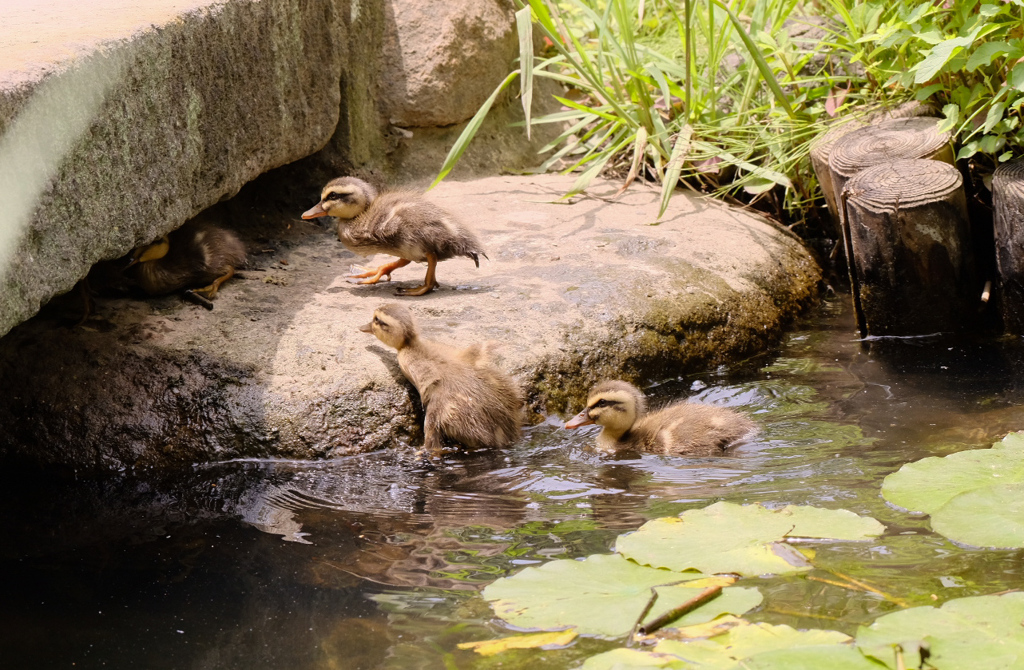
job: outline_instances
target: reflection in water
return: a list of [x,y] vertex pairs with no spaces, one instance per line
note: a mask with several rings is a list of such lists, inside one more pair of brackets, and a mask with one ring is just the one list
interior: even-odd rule
[[[18,667],[78,666],[203,668],[208,667],[388,668],[484,667],[489,663],[455,648],[458,643],[507,633],[476,593],[494,579],[548,560],[609,552],[618,536],[651,519],[722,500],[841,507],[876,517],[889,527],[884,536],[866,543],[816,543],[816,579],[794,577],[747,580],[766,595],[752,619],[853,632],[856,626],[904,604],[926,604],[1013,587],[1023,578],[1019,552],[967,550],[931,533],[927,521],[888,507],[878,494],[882,478],[910,460],[986,446],[1010,430],[1022,428],[1019,352],[1006,343],[990,346],[935,342],[935,356],[913,351],[863,349],[847,316],[826,305],[825,318],[793,334],[777,355],[735,369],[665,381],[647,391],[666,402],[683,396],[738,408],[763,427],[758,437],[724,457],[695,459],[637,455],[604,457],[590,447],[594,434],[564,431],[557,417],[529,430],[521,442],[505,452],[453,457],[437,468],[424,468],[411,453],[385,452],[324,462],[242,461],[203,466],[183,475],[78,482],[9,474],[0,491],[8,542],[0,546],[0,560],[11,585],[0,605],[0,655]],[[500,660],[505,668],[565,668],[608,647],[607,642],[585,638],[566,651],[511,651]],[[878,592],[844,589],[836,575],[851,575]]]

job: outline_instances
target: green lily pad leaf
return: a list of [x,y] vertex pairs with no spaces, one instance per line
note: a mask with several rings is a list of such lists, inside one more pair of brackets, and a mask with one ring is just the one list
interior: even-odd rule
[[999,448],[964,451],[944,457],[930,457],[904,465],[898,471],[887,476],[883,482],[882,493],[886,500],[909,511],[932,514],[959,494],[986,487],[1024,481],[1024,459],[1021,452],[1024,440],[1013,434],[998,444]]
[[804,556],[783,541],[788,538],[804,538],[850,540],[861,540],[880,535],[885,527],[873,518],[859,516],[847,510],[829,510],[810,507],[790,506],[777,510],[770,510],[758,505],[743,506],[726,502],[720,502],[706,508],[686,511],[681,516],[652,520],[633,533],[618,537],[616,550],[641,564],[677,570],[694,569],[712,573],[731,572],[743,575],[782,574],[807,571],[811,566]]
[[[496,614],[508,623],[522,628],[548,630],[576,626],[581,634],[615,637],[627,636],[650,600],[652,587],[658,587],[658,598],[645,620],[650,620],[692,598],[707,586],[666,586],[682,581],[694,581],[706,577],[698,572],[680,573],[640,566],[618,555],[594,555],[582,561],[561,560],[526,569],[511,577],[499,579],[484,589],[482,596],[490,602]],[[680,618],[675,626],[702,623],[726,613],[739,615],[760,604],[763,595],[755,588],[728,587],[716,598]]]
[[918,668],[921,664],[919,649],[923,646],[929,650],[928,666],[946,670],[1008,670],[1024,666],[1024,628],[1020,625],[1024,616],[1024,593],[1015,592],[999,596],[976,596],[948,601],[940,607],[917,607],[884,615],[868,627],[860,627],[855,641],[863,653],[879,660],[890,668],[897,668],[897,644],[901,650],[903,668]]
[[823,646],[775,650],[755,655],[733,666],[729,666],[729,670],[884,670],[885,666],[865,657],[852,646],[842,645],[827,645]]
[[959,543],[980,547],[1005,548],[1024,548],[1024,481],[979,489],[958,495],[932,514],[931,525],[934,530],[944,536]]
[[681,659],[671,655],[657,653],[653,652],[622,648],[596,655],[586,660],[580,670],[658,670],[663,669],[680,670],[692,667]]
[[1024,448],[1024,431],[1014,432],[1009,434],[1000,441],[994,444],[992,448]]
[[687,661],[691,667],[703,670],[723,670],[734,667],[740,661],[771,651],[804,647],[819,647],[825,645],[848,645],[853,639],[838,631],[818,630],[799,631],[788,626],[757,623],[733,628],[725,633],[706,639],[683,642],[674,640],[661,640],[653,650],[662,654],[671,654]]

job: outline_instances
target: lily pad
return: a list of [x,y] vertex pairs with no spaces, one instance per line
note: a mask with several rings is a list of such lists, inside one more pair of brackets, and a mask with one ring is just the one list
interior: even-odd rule
[[720,502],[705,508],[686,511],[681,516],[651,520],[634,533],[618,537],[616,549],[625,556],[643,564],[675,570],[697,569],[706,572],[734,572],[742,575],[783,574],[808,570],[811,566],[805,557],[783,540],[795,538],[861,540],[880,535],[885,527],[873,518],[859,516],[847,510],[830,510],[811,507],[790,506],[777,510],[770,510],[758,505],[743,506],[726,502]]
[[991,449],[968,450],[944,457],[930,457],[906,464],[896,472],[887,476],[883,482],[882,493],[886,500],[909,511],[932,514],[959,494],[986,487],[1024,481],[1024,439],[1012,434]]
[[752,656],[733,666],[729,666],[729,670],[881,670],[886,667],[864,656],[855,647],[844,645],[828,645],[815,647],[804,647],[771,651]]
[[1024,436],[1016,432],[995,444],[992,449],[971,450],[940,458],[932,457],[904,465],[900,470],[886,477],[882,489],[883,496],[892,503],[909,510],[931,514],[932,529],[954,541],[975,546],[1006,548],[1024,547],[1024,497]]
[[707,639],[683,642],[672,640],[661,640],[653,650],[658,653],[671,654],[687,661],[691,667],[703,670],[723,670],[734,667],[740,661],[771,651],[804,647],[819,647],[825,645],[848,645],[853,639],[838,631],[818,630],[799,631],[788,626],[758,623],[734,627],[727,632]]
[[[511,577],[500,579],[485,588],[482,594],[491,604],[496,614],[508,623],[522,628],[547,630],[576,627],[581,634],[615,637],[627,636],[650,600],[652,587],[657,587],[658,597],[646,620],[651,619],[685,602],[706,588],[706,581],[695,585],[667,586],[682,581],[704,580],[706,576],[697,572],[680,573],[640,566],[618,555],[594,555],[582,561],[561,560],[526,569]],[[679,619],[678,625],[702,623],[725,613],[742,614],[760,603],[763,597],[756,588],[727,587],[722,590],[721,595]]]
[[512,649],[554,648],[559,647],[564,647],[576,639],[578,633],[574,628],[562,631],[548,632],[512,636],[496,639],[461,643],[457,645],[459,649],[470,649],[483,656],[491,656]]
[[1007,670],[1024,667],[1024,628],[1020,625],[1024,616],[1024,593],[1011,593],[999,596],[976,596],[948,601],[940,607],[919,607],[895,612],[881,617],[868,627],[860,627],[855,641],[863,653],[879,660],[890,668],[897,668],[897,648],[901,649],[902,667],[917,668],[922,664],[918,650],[923,647],[929,650],[927,664],[939,670]]
[[594,656],[586,660],[580,670],[681,670],[692,667],[680,658],[666,654],[624,648],[617,649]]
[[1006,548],[1024,548],[1024,482],[1020,482],[970,491],[956,496],[932,515],[931,524],[933,529],[942,535],[960,543],[981,547]]

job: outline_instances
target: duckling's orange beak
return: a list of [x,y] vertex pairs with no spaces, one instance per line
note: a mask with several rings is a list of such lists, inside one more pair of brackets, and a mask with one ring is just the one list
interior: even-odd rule
[[569,429],[573,429],[587,425],[591,425],[595,423],[590,417],[588,413],[589,409],[585,409],[565,424],[564,428]]
[[323,216],[327,216],[328,214],[324,209],[321,202],[320,202],[302,214],[302,218],[306,220],[316,218]]
[[372,335],[372,322],[363,325],[359,327],[360,332],[371,333]]

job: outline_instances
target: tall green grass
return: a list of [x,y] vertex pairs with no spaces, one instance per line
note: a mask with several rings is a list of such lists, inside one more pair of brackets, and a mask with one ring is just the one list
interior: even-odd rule
[[[789,36],[798,0],[684,0],[681,5],[671,0],[529,0],[515,13],[521,46],[520,68],[507,77],[473,118],[449,154],[434,184],[446,176],[472,139],[497,97],[518,79],[528,132],[535,125],[557,123],[565,129],[541,151],[552,152],[541,168],[579,174],[568,195],[583,192],[597,175],[616,167],[625,174],[624,185],[641,176],[661,183],[661,215],[680,179],[692,187],[724,194],[743,194],[745,199],[776,198],[777,206],[797,213],[815,194],[815,184],[807,163],[808,144],[834,110],[838,90],[853,91],[848,72],[834,73],[827,46]],[[564,86],[568,95],[556,96],[562,110],[539,117],[533,116],[534,82],[541,77],[555,80]],[[533,53],[533,30],[543,36],[550,47],[540,56]],[[843,104],[849,104],[858,94],[850,92]]]

